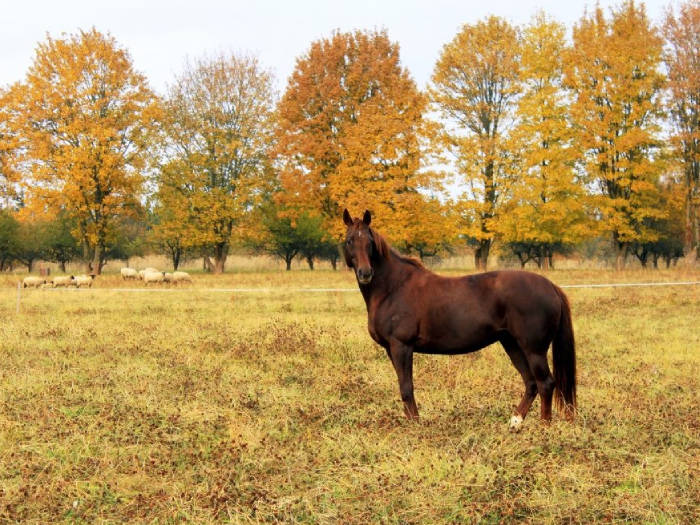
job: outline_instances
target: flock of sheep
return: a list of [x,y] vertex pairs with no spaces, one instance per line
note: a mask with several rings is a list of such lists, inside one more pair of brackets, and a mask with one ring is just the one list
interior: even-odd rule
[[[154,268],[148,268],[138,271],[132,268],[121,268],[121,276],[123,280],[142,280],[145,284],[154,283],[175,283],[192,282],[191,276],[187,272],[177,271],[170,273],[166,272],[162,272]],[[75,286],[76,288],[87,287],[91,287],[95,277],[94,275],[79,275],[77,276],[69,275],[46,278],[34,276],[29,276],[23,279],[23,288],[50,288]]]
[[154,268],[148,268],[138,271],[132,268],[121,268],[121,275],[123,280],[127,280],[131,279],[138,280],[142,280],[145,284],[154,283],[173,283],[192,282],[191,276],[186,272],[182,271],[168,272],[162,272]]
[[72,275],[68,276],[58,276],[51,278],[46,278],[31,276],[24,278],[23,283],[24,288],[32,287],[39,288],[44,288],[67,287],[74,286],[78,288],[85,287],[91,287],[94,280],[95,275],[81,275],[75,276]]

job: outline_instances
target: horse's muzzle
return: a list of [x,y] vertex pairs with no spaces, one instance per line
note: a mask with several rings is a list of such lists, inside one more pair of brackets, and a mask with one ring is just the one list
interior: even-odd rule
[[360,284],[367,284],[371,282],[373,275],[373,270],[370,268],[365,269],[361,268],[357,270],[357,277]]

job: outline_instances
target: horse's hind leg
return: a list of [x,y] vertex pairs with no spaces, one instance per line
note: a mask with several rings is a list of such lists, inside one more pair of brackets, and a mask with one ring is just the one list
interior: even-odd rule
[[537,384],[537,388],[541,401],[541,418],[547,422],[551,420],[552,410],[552,399],[555,386],[555,382],[549,368],[547,360],[546,347],[544,352],[530,353],[525,354]]
[[536,381],[534,376],[530,370],[528,362],[522,350],[511,336],[507,335],[500,340],[511,361],[522,377],[525,386],[525,390],[522,398],[519,404],[510,420],[510,429],[517,432],[528,412],[538,392]]

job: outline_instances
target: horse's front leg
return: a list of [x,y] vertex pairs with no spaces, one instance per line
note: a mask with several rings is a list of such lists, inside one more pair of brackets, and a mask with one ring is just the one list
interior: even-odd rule
[[418,419],[419,415],[413,392],[413,379],[412,375],[413,361],[413,348],[393,338],[390,342],[389,353],[391,360],[397,374],[400,392],[403,403],[406,416],[410,419]]

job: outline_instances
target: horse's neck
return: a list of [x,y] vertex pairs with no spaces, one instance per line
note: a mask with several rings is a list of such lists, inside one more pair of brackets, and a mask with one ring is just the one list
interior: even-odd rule
[[402,262],[396,258],[393,254],[389,254],[389,256],[381,261],[375,268],[375,272],[371,282],[367,285],[360,285],[361,291],[369,310],[371,301],[380,300],[390,295],[406,282],[411,273],[419,269]]

